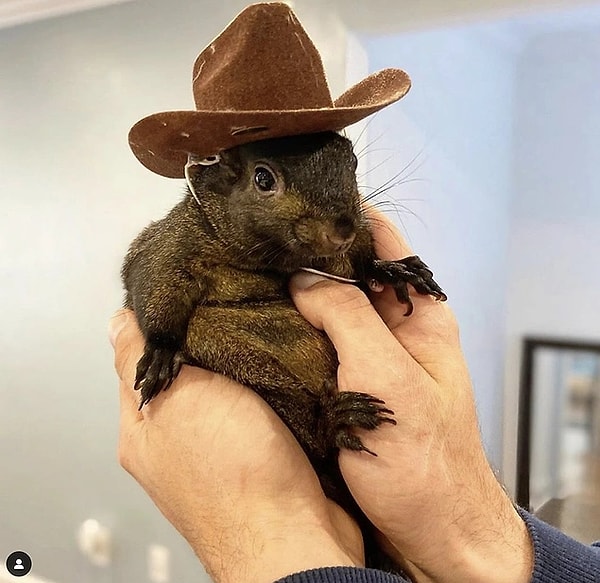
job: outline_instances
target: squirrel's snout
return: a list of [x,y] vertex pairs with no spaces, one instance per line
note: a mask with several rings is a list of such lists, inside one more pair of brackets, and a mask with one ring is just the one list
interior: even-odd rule
[[341,237],[346,238],[350,238],[354,239],[355,235],[356,223],[354,219],[349,215],[343,214],[336,219],[333,223],[334,228],[336,233]]
[[343,254],[349,250],[353,243],[356,237],[356,233],[354,223],[350,218],[341,217],[334,221],[323,222],[316,219],[304,219],[298,222],[295,226],[295,233],[300,241],[311,248],[315,256],[331,256]]
[[327,243],[332,249],[334,254],[341,254],[347,252],[350,248],[356,237],[356,233],[352,233],[348,236],[343,237],[335,233],[331,233],[326,231],[325,234],[325,238]]

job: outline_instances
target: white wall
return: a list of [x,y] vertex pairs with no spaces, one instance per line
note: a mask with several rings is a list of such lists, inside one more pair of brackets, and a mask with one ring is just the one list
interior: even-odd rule
[[[526,47],[518,60],[515,126],[515,189],[510,248],[510,278],[508,290],[508,354],[506,374],[505,468],[511,473],[515,463],[518,376],[521,338],[528,334],[600,341],[600,335],[600,136],[600,27],[568,33],[558,32],[540,37]],[[515,477],[507,472],[507,478],[511,484]]]
[[[129,127],[144,115],[163,110],[192,107],[191,70],[196,55],[233,18],[245,1],[199,2],[192,0],[146,0],[0,31],[0,198],[0,304],[3,316],[0,344],[0,558],[19,548],[32,555],[35,573],[61,583],[147,581],[144,562],[149,543],[165,544],[172,552],[172,582],[189,583],[208,580],[191,551],[115,461],[118,413],[116,377],[106,336],[108,318],[122,303],[119,269],[128,244],[146,223],[161,216],[180,198],[183,184],[151,174],[136,161],[126,144]],[[298,14],[322,50],[335,93],[341,91],[346,73],[345,30],[327,10],[317,14],[298,8]],[[75,529],[90,516],[113,528],[115,547],[114,566],[103,571],[88,565],[75,548]]]
[[390,66],[404,67],[414,80],[411,92],[398,104],[376,117],[369,127],[372,144],[371,165],[376,166],[380,160],[388,160],[368,176],[369,183],[377,187],[406,166],[403,176],[416,181],[403,184],[383,196],[405,206],[408,212],[401,212],[397,218],[414,249],[433,269],[459,319],[464,350],[472,373],[484,439],[492,462],[496,467],[500,467],[502,447],[502,405],[509,204],[512,188],[512,145],[513,77],[512,55],[491,42],[484,32],[475,27],[370,39],[367,44],[372,70]]

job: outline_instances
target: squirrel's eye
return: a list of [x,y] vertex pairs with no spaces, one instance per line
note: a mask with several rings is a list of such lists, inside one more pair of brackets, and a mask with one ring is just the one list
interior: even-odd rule
[[254,180],[255,184],[260,191],[265,192],[274,192],[276,184],[276,179],[273,174],[270,170],[262,166],[257,166],[255,170]]

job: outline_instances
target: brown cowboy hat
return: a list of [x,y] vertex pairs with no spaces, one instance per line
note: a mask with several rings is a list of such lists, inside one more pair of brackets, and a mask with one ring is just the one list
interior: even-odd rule
[[369,76],[332,101],[319,53],[290,8],[285,3],[262,3],[248,6],[197,58],[193,70],[193,91],[196,110],[162,112],[148,116],[135,124],[129,132],[130,147],[141,163],[154,172],[167,177],[182,178],[189,154],[205,157],[244,143],[276,137],[340,130],[402,98],[410,89],[410,79],[404,71],[397,69],[385,69]]

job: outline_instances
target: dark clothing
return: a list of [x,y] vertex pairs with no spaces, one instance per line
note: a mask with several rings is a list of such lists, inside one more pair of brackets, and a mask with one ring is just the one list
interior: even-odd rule
[[[600,583],[600,542],[588,546],[576,541],[524,511],[519,510],[527,525],[533,542],[535,562],[531,583]],[[329,567],[302,572],[280,579],[277,583],[406,583],[404,578],[377,570],[351,567]]]

